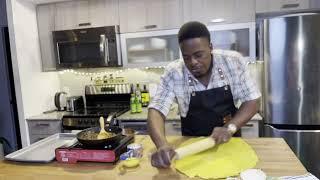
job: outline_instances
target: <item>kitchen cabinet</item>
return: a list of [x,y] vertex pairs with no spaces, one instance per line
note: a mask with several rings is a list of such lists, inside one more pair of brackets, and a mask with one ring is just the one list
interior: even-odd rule
[[84,1],[82,0],[80,1],[73,1],[58,3],[55,4],[56,8],[55,17],[55,30],[75,29],[82,28],[97,27],[102,26],[115,25],[119,25],[118,16],[118,0],[88,0]]
[[28,126],[29,132],[30,144],[31,144],[47,137],[54,134],[63,132],[62,131],[62,124],[61,120],[28,120]]
[[318,0],[310,0],[309,3],[310,10],[311,9],[320,9],[320,1]]
[[145,32],[125,33],[121,35],[121,43],[123,66],[126,67],[153,67],[164,66],[173,61],[180,58],[180,52],[177,35],[178,31],[176,28],[171,30],[151,31]]
[[0,1],[0,26],[7,26],[7,22],[6,7],[6,1]]
[[179,120],[175,121],[171,120],[166,120],[165,123],[165,134],[168,136],[180,136],[182,135],[181,130],[181,121]]
[[225,1],[217,0],[183,0],[183,22],[194,21],[199,21],[207,25],[218,24],[230,23],[251,22],[255,21],[255,4],[254,0],[240,0],[242,1],[234,0],[223,0]]
[[149,31],[154,30],[167,29],[171,29],[180,27],[182,23],[182,0],[133,0],[135,1],[129,0],[119,0],[119,6],[120,26],[120,30],[122,33],[127,32]]
[[256,0],[256,13],[260,13],[277,12],[283,12],[295,10],[301,10],[310,8],[310,1],[308,0]]
[[56,62],[55,58],[53,40],[52,35],[52,31],[54,31],[54,26],[55,28],[54,21],[55,11],[55,7],[56,6],[48,4],[50,5],[43,5],[37,6],[37,18],[38,30],[40,46],[41,55],[42,63],[42,70],[45,71],[55,71],[56,69]]
[[53,40],[52,36],[52,32],[58,30],[73,29],[95,27],[113,25],[119,24],[118,17],[118,0],[92,0],[88,1],[72,1],[56,3],[37,5],[37,15],[38,31],[40,42],[40,47],[42,63],[42,71],[56,71],[56,60],[55,56]]
[[241,128],[241,137],[246,138],[258,138],[259,136],[259,126],[260,128],[259,123],[261,121],[256,120],[252,120],[250,121]]

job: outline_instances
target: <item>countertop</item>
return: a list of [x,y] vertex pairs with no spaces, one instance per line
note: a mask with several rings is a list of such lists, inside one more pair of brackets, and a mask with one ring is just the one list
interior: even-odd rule
[[68,114],[69,114],[69,112],[63,111],[53,111],[55,112],[45,113],[44,113],[37,115],[26,118],[28,120],[62,120],[63,115]]
[[[148,112],[148,108],[142,108],[142,112],[140,113],[132,113],[129,111],[123,114],[118,117],[116,118],[121,121],[132,120],[145,121],[147,120]],[[169,113],[166,119],[166,120],[179,121],[180,121],[180,116],[178,112],[177,108],[172,108]]]
[[[64,114],[65,115],[72,114],[72,112],[60,111],[53,111],[55,112],[48,113],[44,113],[34,116],[27,118],[27,120],[61,120]],[[129,111],[116,118],[121,121],[132,120],[142,121],[147,120],[148,112],[148,108],[142,108],[142,112],[140,113],[132,113]],[[178,112],[178,108],[176,107],[172,107],[168,115],[166,120],[178,121],[180,120],[180,116]],[[262,119],[261,115],[257,113],[250,119],[253,120],[262,120]]]
[[[0,161],[0,180],[15,180],[19,179],[28,180],[48,179],[81,180],[103,180],[107,179],[118,180],[141,180],[139,179],[147,180],[151,179],[153,180],[190,179],[184,175],[176,172],[174,168],[164,169],[158,169],[151,166],[149,156],[155,151],[155,147],[148,136],[136,136],[135,142],[143,144],[144,150],[144,154],[141,160],[140,166],[134,169],[130,169],[123,175],[119,174],[118,164],[113,165],[106,163],[88,163],[66,164],[62,164],[55,161],[51,163],[45,164],[35,163],[37,164],[25,163],[20,163],[4,161]],[[255,139],[245,139],[246,142],[251,145],[256,152],[259,158],[259,161],[256,167],[262,170],[269,176],[301,175],[307,173],[307,171],[291,150],[284,140],[280,138],[259,138]],[[176,146],[185,141],[188,137],[174,136],[169,136],[168,141]]]
[[[147,120],[148,113],[148,109],[146,108],[142,108],[142,112],[140,113],[135,113],[133,114],[129,111],[123,114],[118,117],[116,118],[121,121],[132,120],[137,120],[141,121],[143,120]],[[177,107],[175,107],[171,109],[166,119],[167,120],[179,121],[180,120],[180,116]],[[257,120],[259,121],[263,119],[260,114],[256,113],[251,119],[252,120]]]

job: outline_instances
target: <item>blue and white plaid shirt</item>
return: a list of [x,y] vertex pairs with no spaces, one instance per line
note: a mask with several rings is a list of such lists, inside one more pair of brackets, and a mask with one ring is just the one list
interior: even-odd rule
[[156,93],[151,102],[148,108],[153,108],[161,112],[165,117],[169,113],[172,103],[176,100],[179,108],[180,116],[186,117],[188,110],[192,91],[201,91],[224,86],[226,85],[230,85],[234,100],[235,103],[239,102],[245,102],[259,98],[261,94],[255,82],[247,69],[247,65],[245,59],[243,59],[242,55],[235,51],[217,50],[213,50],[213,67],[212,72],[208,86],[206,87],[195,78],[186,67],[182,59],[174,61],[167,66],[164,73],[161,77]]

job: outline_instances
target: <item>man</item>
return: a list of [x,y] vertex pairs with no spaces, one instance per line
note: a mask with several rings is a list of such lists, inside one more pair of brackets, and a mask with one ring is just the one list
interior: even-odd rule
[[[180,111],[182,131],[182,135],[187,136],[211,136],[218,144],[227,142],[241,127],[249,121],[252,116],[256,113],[258,108],[257,101],[261,94],[251,79],[245,67],[245,61],[239,53],[231,51],[213,50],[210,38],[210,34],[206,26],[198,22],[190,22],[183,25],[180,29],[178,34],[178,38],[183,60],[178,60],[169,64],[163,74],[155,96],[149,106],[148,119],[148,126],[150,135],[158,150],[152,155],[151,160],[152,165],[156,167],[166,168],[170,166],[171,160],[175,153],[174,149],[170,146],[165,137],[164,121],[175,98]],[[242,103],[238,111],[236,108],[234,102],[240,100]]]

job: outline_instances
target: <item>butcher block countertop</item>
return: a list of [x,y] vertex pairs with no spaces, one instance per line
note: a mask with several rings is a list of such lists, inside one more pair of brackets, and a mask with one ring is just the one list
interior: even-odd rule
[[[151,166],[150,161],[150,154],[155,151],[155,147],[149,137],[150,136],[139,136],[141,135],[135,137],[135,142],[143,144],[144,150],[144,155],[139,166],[134,169],[129,169],[125,174],[120,174],[119,168],[119,164],[114,165],[106,163],[93,163],[83,162],[75,164],[62,164],[55,161],[47,164],[37,163],[23,163],[4,161],[0,161],[0,180],[15,180],[19,179],[28,180],[39,180],[37,179],[54,180],[60,179],[69,180],[104,180],[109,179],[116,180],[120,179],[137,180],[143,180],[147,179],[158,180],[189,179],[184,175],[176,172],[174,168],[166,169],[158,169]],[[307,171],[291,150],[283,139],[279,138],[258,138],[256,139],[245,139],[246,142],[251,145],[256,152],[259,158],[259,161],[256,168],[262,169],[268,176],[301,175],[307,173]],[[189,138],[186,137],[176,136],[167,137],[169,142],[176,146]]]

